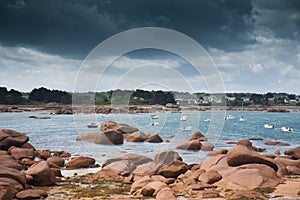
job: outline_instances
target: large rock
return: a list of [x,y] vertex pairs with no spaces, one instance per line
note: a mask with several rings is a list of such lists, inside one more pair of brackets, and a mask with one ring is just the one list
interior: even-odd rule
[[153,160],[150,158],[142,155],[134,154],[127,154],[123,156],[118,156],[110,158],[106,160],[102,163],[102,167],[103,167],[112,163],[115,162],[123,160],[126,160],[132,163],[137,166],[138,165],[144,164],[145,163],[150,162]]
[[47,186],[51,185],[56,182],[56,179],[54,174],[50,169],[49,165],[47,161],[41,161],[31,166],[25,173],[33,177],[32,183],[31,184],[38,186]]
[[144,133],[140,131],[138,131],[131,134],[128,134],[126,137],[126,141],[129,142],[143,142],[147,139],[147,135]]
[[133,184],[131,186],[130,193],[132,193],[132,194],[136,192],[140,189],[142,188],[149,183],[154,181],[154,179],[152,178],[149,177],[151,176],[144,176],[139,179],[133,182]]
[[52,163],[60,167],[63,167],[64,166],[65,160],[63,158],[55,156],[48,158],[47,161],[48,163]]
[[142,164],[137,166],[135,170],[133,172],[134,175],[141,176],[152,175],[156,174],[156,173],[160,167],[153,162],[147,162],[149,163]]
[[176,146],[177,149],[188,150],[193,150],[195,151],[200,150],[202,145],[198,139],[194,139],[196,140],[189,141],[185,141],[181,143]]
[[0,129],[0,149],[4,150],[8,150],[11,146],[20,147],[25,143],[29,141],[29,137],[23,134],[13,130],[7,129]]
[[99,132],[90,132],[92,133],[88,133],[77,136],[76,139],[78,141],[93,142],[95,142],[96,136],[97,135],[101,133]]
[[280,183],[280,179],[272,168],[266,165],[262,164],[247,164],[237,167],[232,167],[225,169],[220,169],[218,172],[222,175],[222,179],[218,182],[216,183],[219,187],[228,189],[239,190],[252,190],[256,188],[266,188],[275,187]]
[[34,159],[35,155],[35,153],[34,149],[18,148],[13,148],[10,152],[10,153],[12,156],[13,157],[17,160],[20,160],[24,158]]
[[[152,195],[155,196],[156,196],[157,193],[161,190],[165,188],[169,188],[167,184],[160,181],[154,181],[150,182],[143,187],[142,186],[141,192],[143,195],[143,190],[146,191],[153,191]],[[149,194],[148,192],[148,196],[150,196]]]
[[51,152],[48,150],[43,150],[41,151],[37,151],[38,157],[44,160],[47,160],[50,156],[51,158]]
[[105,168],[103,169],[108,168],[117,172],[118,174],[123,175],[128,175],[132,172],[133,172],[136,167],[133,163],[131,163],[127,160],[119,160],[121,161],[114,162],[104,167]]
[[291,156],[295,159],[300,159],[300,147],[296,147],[296,148],[291,149],[284,152],[286,155],[290,155]]
[[284,165],[285,166],[292,166],[299,167],[300,169],[300,160],[296,160],[284,158],[278,157],[274,159],[275,163],[278,164],[279,164],[279,163]]
[[196,131],[192,133],[189,139],[190,140],[194,140],[199,139],[201,141],[205,141],[208,139],[204,136],[206,135],[203,135],[200,131]]
[[201,174],[198,179],[199,181],[204,182],[210,184],[212,184],[222,179],[222,175],[220,175],[218,171],[214,170],[208,170],[210,171],[206,171],[206,172]]
[[96,173],[95,174],[92,179],[92,183],[94,181],[121,181],[122,179],[122,177],[115,171],[109,168],[102,168],[101,170]]
[[214,156],[222,154],[227,154],[228,150],[226,149],[218,149],[220,150],[215,150],[208,153],[207,155],[210,156]]
[[245,146],[241,145],[238,145],[230,149],[226,155],[227,161],[230,166],[238,166],[246,164],[251,164],[255,163],[268,165],[276,171],[279,169],[272,159],[266,158],[266,157],[259,154],[254,151],[251,150]]
[[107,130],[105,131],[100,133],[96,135],[95,142],[97,144],[110,144],[108,145],[115,144],[123,144],[124,137],[122,132],[115,130]]
[[289,173],[295,175],[300,175],[300,168],[293,166],[287,166],[286,168]]
[[182,161],[182,159],[178,153],[174,151],[170,150],[164,150],[159,152],[155,155],[154,160],[155,165],[161,167],[170,165],[173,161],[178,160]]
[[158,135],[160,134],[152,134],[154,135],[150,135],[145,141],[145,142],[154,143],[159,143],[163,142],[163,139]]
[[212,143],[208,142],[204,142],[201,146],[201,150],[204,151],[212,151],[214,149],[214,145]]
[[8,155],[3,155],[1,156],[0,157],[0,165],[7,167],[12,168],[19,170],[20,170],[24,169],[24,166],[20,164],[19,163],[19,162],[15,160],[12,156]]
[[11,192],[13,197],[20,191],[24,190],[24,186],[16,180],[11,178],[0,177],[0,183],[3,182],[9,184],[11,187]]
[[190,169],[190,167],[185,163],[179,160],[175,160],[167,166],[158,169],[157,174],[161,175],[167,178],[176,178],[181,174],[185,173],[186,171]]
[[22,191],[18,193],[17,193],[16,197],[19,199],[38,199],[47,197],[47,193],[43,190],[39,189],[29,189],[27,190]]
[[9,183],[1,182],[0,183],[0,199],[3,200],[9,200],[13,199],[12,188],[12,187]]
[[177,196],[173,190],[168,187],[166,187],[162,189],[157,192],[156,197],[157,200],[167,200],[165,199],[172,200],[176,200],[177,198]]
[[139,131],[137,128],[130,126],[126,124],[119,124],[115,122],[110,121],[106,121],[101,124],[101,131],[113,130],[121,132],[124,134],[129,134]]
[[24,187],[25,187],[26,183],[26,179],[25,174],[15,169],[6,167],[1,165],[0,166],[0,177],[3,178],[8,178],[13,179],[17,181],[19,183]]
[[82,168],[87,168],[93,166],[95,163],[95,159],[88,157],[83,156],[80,156],[76,157],[72,159],[68,162],[66,163],[66,167],[69,168],[73,168],[77,169]]

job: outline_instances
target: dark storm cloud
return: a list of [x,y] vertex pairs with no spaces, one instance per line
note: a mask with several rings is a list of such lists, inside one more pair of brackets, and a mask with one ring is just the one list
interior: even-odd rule
[[300,34],[300,0],[271,0],[273,1],[265,0],[253,0],[254,12],[254,18],[256,19],[256,23],[259,29],[262,29],[262,31],[269,31],[269,33],[274,35],[279,38],[286,38],[294,40],[299,40]]
[[206,47],[222,49],[229,51],[242,49],[246,45],[254,42],[251,34],[253,31],[253,21],[252,17],[253,5],[250,0],[217,0],[213,1],[209,0],[202,1],[194,0],[187,1],[175,0],[129,0],[131,1],[119,0],[96,1],[90,0],[63,1],[33,0],[18,0],[14,1],[8,0],[0,1],[0,44],[10,46],[27,46],[48,52],[65,56],[80,57],[84,56],[94,47],[100,42],[118,32],[132,28],[147,26],[156,26],[175,29],[184,33],[194,38]]

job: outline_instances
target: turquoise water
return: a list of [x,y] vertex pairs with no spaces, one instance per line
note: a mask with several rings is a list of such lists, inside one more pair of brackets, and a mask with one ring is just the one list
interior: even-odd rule
[[[129,153],[135,153],[153,157],[158,151],[166,149],[171,149],[175,150],[177,144],[189,138],[193,131],[198,130],[207,135],[210,141],[215,144],[215,149],[226,148],[233,146],[225,143],[229,141],[235,141],[252,137],[260,137],[265,139],[261,141],[253,141],[253,146],[262,147],[268,149],[263,153],[272,153],[278,149],[283,151],[300,145],[300,112],[282,113],[254,112],[245,112],[232,111],[228,112],[216,111],[211,112],[205,111],[202,112],[190,111],[189,112],[177,113],[166,112],[157,114],[160,118],[154,121],[159,122],[159,126],[151,126],[152,120],[149,114],[112,114],[106,115],[100,114],[96,115],[92,114],[64,115],[49,115],[45,113],[0,113],[0,128],[7,128],[26,133],[30,138],[30,142],[38,149],[63,150],[67,151],[75,155],[81,155],[92,156],[100,163],[109,157]],[[117,146],[97,145],[92,143],[80,142],[76,141],[77,136],[84,133],[98,131],[99,129],[89,129],[86,125],[93,120],[99,123],[110,120],[135,126],[145,133],[159,133],[164,140],[169,139],[169,143],[150,144],[150,143],[126,143]],[[198,163],[205,158],[207,152],[198,152],[177,150],[183,158],[186,163]],[[292,146],[286,147],[282,147],[263,145],[267,141],[278,141],[288,143]],[[45,119],[41,120],[28,118],[30,115],[43,116],[50,116],[52,119]],[[295,130],[292,132],[281,132],[281,126],[289,126]],[[276,129],[264,129],[263,124],[271,123],[275,125]],[[225,115],[233,115],[236,119],[223,121]],[[185,126],[192,126],[192,130],[188,131],[180,130]],[[182,115],[187,115],[188,119],[184,121],[179,120]],[[239,121],[240,116],[244,116],[247,121],[243,123]],[[207,118],[212,118],[211,124],[203,120]]]

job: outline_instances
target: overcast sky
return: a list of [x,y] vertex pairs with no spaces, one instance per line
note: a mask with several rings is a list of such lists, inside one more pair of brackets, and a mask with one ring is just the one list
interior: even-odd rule
[[[202,45],[217,66],[222,78],[226,92],[286,92],[300,94],[300,0],[188,0],[86,0],[0,0],[0,86],[16,89],[22,91],[30,91],[34,88],[43,86],[49,88],[73,91],[78,71],[86,56],[100,43],[112,36],[126,30],[143,27],[160,27],[176,30],[192,38]],[[96,88],[100,90],[119,89],[170,89],[196,92],[210,90],[205,85],[205,77],[197,75],[187,61],[177,55],[157,50],[138,50],[124,55],[111,64],[105,74],[91,74],[84,78],[83,89],[92,91]],[[88,76],[105,77],[97,82]],[[101,65],[100,61],[97,66]]]

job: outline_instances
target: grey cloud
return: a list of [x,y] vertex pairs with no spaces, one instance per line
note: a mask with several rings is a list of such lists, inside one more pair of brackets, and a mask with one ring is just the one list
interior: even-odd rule
[[254,8],[253,13],[254,11],[254,17],[256,20],[256,24],[262,32],[268,32],[275,35],[275,37],[282,38],[286,38],[294,40],[298,40],[300,36],[300,0],[274,0],[270,1],[266,0],[254,0],[253,3]]

